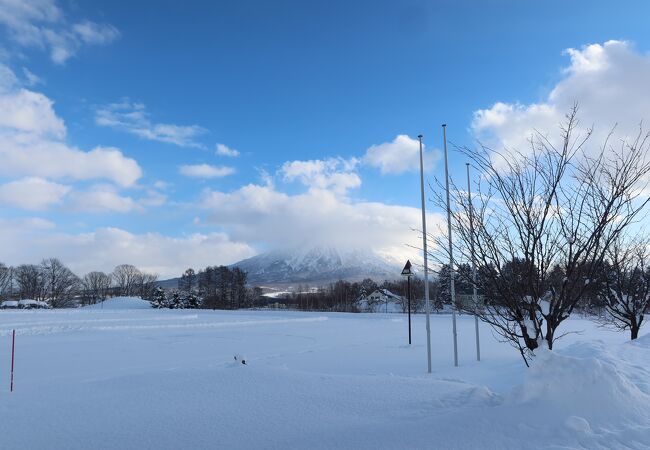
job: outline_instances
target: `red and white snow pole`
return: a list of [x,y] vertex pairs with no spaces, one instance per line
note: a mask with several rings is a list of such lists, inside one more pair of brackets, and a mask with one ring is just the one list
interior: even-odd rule
[[10,385],[10,392],[13,392],[14,378],[14,365],[15,345],[15,337],[16,333],[14,328],[12,335],[12,349],[11,364]]

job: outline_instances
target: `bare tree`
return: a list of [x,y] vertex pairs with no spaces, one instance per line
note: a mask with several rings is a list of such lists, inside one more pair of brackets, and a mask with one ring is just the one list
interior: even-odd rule
[[18,289],[18,294],[21,299],[34,299],[39,300],[43,298],[44,294],[44,281],[39,267],[32,264],[24,264],[16,267],[15,272],[15,278]]
[[112,274],[113,283],[117,289],[119,295],[126,296],[133,296],[138,294],[141,286],[142,278],[142,274],[135,266],[127,264],[123,264],[115,267],[115,268]]
[[92,304],[105,300],[111,285],[111,277],[103,272],[98,271],[94,271],[84,275],[82,282],[83,287]]
[[[558,326],[567,319],[582,296],[590,287],[588,281],[594,278],[609,246],[640,214],[650,199],[641,195],[648,182],[646,175],[650,170],[648,158],[648,135],[641,132],[632,142],[622,142],[620,148],[614,150],[607,141],[597,150],[587,148],[592,131],[577,136],[577,106],[567,116],[561,128],[561,145],[556,146],[541,132],[533,132],[529,151],[506,150],[500,153],[482,145],[479,149],[459,148],[482,174],[475,187],[473,228],[469,225],[470,207],[466,192],[452,183],[452,196],[457,207],[452,212],[452,225],[455,235],[455,252],[459,260],[471,261],[470,244],[474,239],[476,263],[482,270],[476,287],[497,299],[477,312],[481,319],[491,325],[496,332],[520,351],[524,360],[543,342],[552,350]],[[446,236],[432,237],[438,245],[432,256],[442,263],[446,261]],[[444,198],[437,193],[434,201],[441,206],[445,205]]]
[[247,273],[238,267],[232,269],[231,296],[233,308],[238,309],[246,306],[247,291],[246,289],[247,277]]
[[178,289],[187,293],[192,292],[197,288],[197,276],[193,268],[188,268],[182,275],[178,282]]
[[150,300],[153,296],[156,286],[156,282],[158,279],[158,274],[149,273],[141,272],[139,279],[139,294],[142,299]]
[[638,337],[639,330],[644,321],[645,314],[650,310],[650,253],[649,248],[650,242],[646,239],[638,239],[628,244],[619,239],[607,250],[607,260],[604,265],[603,276],[603,296],[606,300],[605,304],[606,314],[598,318],[603,323],[621,330],[629,330],[632,341]]
[[41,261],[40,269],[46,296],[53,308],[62,307],[71,305],[80,285],[80,280],[74,273],[59,260],[55,258],[48,258]]
[[247,305],[246,273],[237,268],[231,269],[225,266],[210,266],[198,272],[198,283],[199,295],[202,299],[202,308],[208,308],[233,309],[243,307]]
[[7,266],[0,262],[0,297],[7,295],[11,289],[12,277],[12,268]]

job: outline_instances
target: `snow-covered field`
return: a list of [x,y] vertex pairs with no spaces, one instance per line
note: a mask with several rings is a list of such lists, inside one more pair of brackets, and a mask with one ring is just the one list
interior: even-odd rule
[[[474,360],[473,317],[459,317],[460,368],[453,368],[450,316],[432,316],[433,374],[427,376],[424,316],[414,317],[414,346],[407,347],[407,323],[404,315],[240,311],[153,310],[135,299],[121,299],[108,301],[103,309],[0,311],[0,449],[147,449],[324,448],[377,449],[432,448],[535,449],[539,448],[630,449],[650,448],[650,334],[630,344],[625,334],[601,330],[588,321],[572,318],[563,331],[578,331],[559,342],[557,352],[541,352],[531,369],[526,369],[515,350],[495,340],[487,327],[482,327],[482,363]],[[11,329],[17,329],[15,391],[9,394]],[[234,362],[234,354],[245,355],[247,366]]]

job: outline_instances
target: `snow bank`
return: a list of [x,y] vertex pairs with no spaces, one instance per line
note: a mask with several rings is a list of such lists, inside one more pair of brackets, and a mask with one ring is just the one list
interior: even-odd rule
[[99,303],[94,305],[90,305],[85,308],[102,309],[115,309],[119,310],[128,309],[150,309],[152,305],[148,301],[135,297],[113,297],[115,298],[110,298],[104,301],[103,304]]
[[[650,365],[631,364],[621,357],[634,344],[628,343],[614,347],[615,354],[601,341],[575,343],[560,352],[544,349],[536,351],[536,355],[522,385],[514,390],[510,400],[535,412],[535,416],[543,418],[547,425],[560,425],[575,433],[590,433],[593,428],[611,429],[612,424],[647,424],[650,419],[650,394],[637,381],[650,379]],[[650,362],[650,339],[645,339],[644,354],[636,353],[635,357],[642,356],[640,361]]]
[[5,308],[17,308],[18,306],[18,301],[12,300],[5,300],[7,301],[3,301],[0,305],[0,307]]

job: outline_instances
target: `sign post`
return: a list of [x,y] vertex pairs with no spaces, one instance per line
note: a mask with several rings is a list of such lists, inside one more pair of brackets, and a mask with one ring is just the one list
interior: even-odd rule
[[413,274],[411,269],[411,265],[410,260],[407,260],[406,264],[402,270],[401,275],[407,277],[407,287],[408,309],[408,328],[409,344],[410,346],[412,341],[411,336],[411,290],[410,279]]

